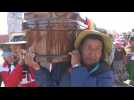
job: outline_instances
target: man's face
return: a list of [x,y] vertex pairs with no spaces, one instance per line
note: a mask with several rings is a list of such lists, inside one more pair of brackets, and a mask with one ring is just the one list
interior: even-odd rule
[[10,64],[14,61],[14,60],[13,56],[6,56],[8,57],[4,57],[4,60]]
[[11,50],[15,53],[19,53],[21,48],[22,48],[22,45],[20,44],[16,44],[14,45],[10,45]]
[[102,55],[102,45],[101,41],[97,40],[89,39],[85,41],[82,47],[82,53],[81,51],[82,55],[82,59],[84,63],[84,64],[89,65],[91,65],[97,63],[100,59]]

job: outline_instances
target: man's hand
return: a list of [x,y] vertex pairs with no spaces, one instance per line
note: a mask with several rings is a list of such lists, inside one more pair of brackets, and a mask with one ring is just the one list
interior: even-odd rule
[[18,64],[22,64],[20,65],[24,64],[24,60],[22,51],[21,50],[18,54],[19,60]]
[[34,54],[32,53],[27,53],[25,57],[25,64],[26,64],[32,67],[33,69],[38,70],[40,69],[40,65],[36,62],[34,60]]
[[69,55],[71,55],[71,62],[72,66],[77,65],[75,64],[80,64],[80,54],[78,50],[73,50],[75,51],[69,52]]

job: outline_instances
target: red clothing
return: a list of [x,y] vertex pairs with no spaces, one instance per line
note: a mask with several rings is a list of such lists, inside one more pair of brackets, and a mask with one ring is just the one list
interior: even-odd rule
[[[6,87],[17,87],[17,86],[21,80],[22,74],[22,69],[21,65],[17,64],[15,69],[9,74],[9,72],[5,71],[4,71],[0,73]],[[7,66],[2,66],[5,67],[9,67]],[[6,65],[5,63],[4,65]]]
[[39,87],[39,85],[35,82],[30,82],[32,83],[22,84],[18,87]]
[[39,86],[35,81],[35,70],[31,67],[29,66],[30,75],[29,73],[28,75],[29,79],[26,80],[28,81],[27,84],[20,84],[19,87],[38,87]]
[[[39,84],[35,83],[35,81],[24,84],[20,84],[21,80],[22,82],[23,76],[23,72],[22,74],[23,71],[22,66],[18,64],[17,64],[15,68],[14,68],[12,72],[8,73],[10,72],[6,71],[0,72],[0,74],[4,82],[6,88],[7,87],[19,87],[17,86],[22,87],[37,87],[38,85]],[[30,67],[29,67],[31,74],[32,79],[35,79],[34,72],[34,70]],[[4,63],[2,67],[8,67],[8,64]]]

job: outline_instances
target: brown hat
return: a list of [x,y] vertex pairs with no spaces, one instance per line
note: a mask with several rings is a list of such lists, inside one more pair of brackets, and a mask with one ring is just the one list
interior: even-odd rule
[[[91,34],[95,34],[102,37],[102,38],[104,42],[104,52],[107,57],[109,55],[111,53],[112,49],[112,39],[106,34],[96,31],[85,30],[81,32],[80,32],[75,41],[74,45],[75,49],[78,49],[82,40],[87,36]],[[106,56],[106,60],[107,58]]]

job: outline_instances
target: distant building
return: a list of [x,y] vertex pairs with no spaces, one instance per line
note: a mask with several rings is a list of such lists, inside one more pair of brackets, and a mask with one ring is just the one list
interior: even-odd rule
[[23,16],[23,12],[0,12],[0,35],[5,35],[9,34],[13,32],[22,32],[22,26]]
[[22,32],[22,23],[23,19],[22,16],[23,18],[23,13],[21,12],[8,12],[7,14],[7,18],[8,32],[9,34],[15,32]]

